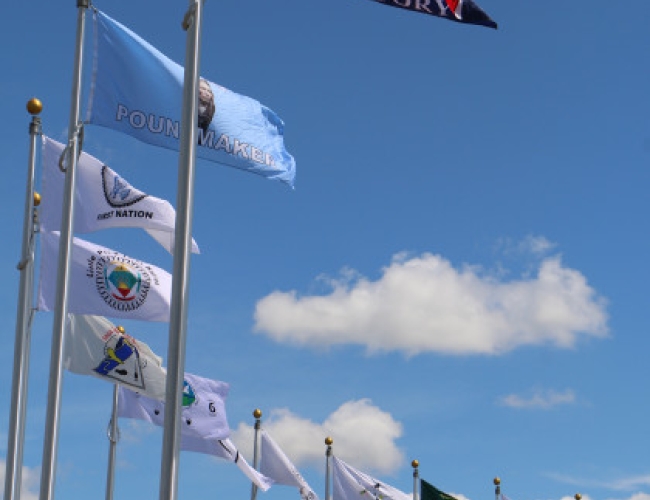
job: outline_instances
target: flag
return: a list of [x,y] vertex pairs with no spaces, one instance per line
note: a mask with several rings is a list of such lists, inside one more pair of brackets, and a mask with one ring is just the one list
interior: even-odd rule
[[396,7],[444,18],[462,23],[480,25],[492,28],[497,29],[497,23],[492,20],[473,0],[373,0],[377,2]]
[[206,440],[185,435],[181,435],[181,441],[180,446],[182,450],[191,451],[215,456],[235,463],[244,474],[259,488],[263,491],[267,491],[272,485],[274,481],[272,479],[257,471],[249,464],[237,449],[230,439],[215,440],[213,439]]
[[[225,400],[228,394],[229,388],[228,383],[212,380],[188,373],[186,373],[184,379],[182,401],[182,422],[181,433],[193,438],[218,440],[227,438],[230,434],[225,407]],[[165,403],[120,387],[118,405],[118,413],[120,417],[144,420],[163,427]]]
[[412,500],[412,496],[405,493],[391,486],[355,469],[336,457],[332,457],[333,461],[332,478],[333,484],[334,500]]
[[[87,111],[88,123],[107,127],[132,136],[146,143],[178,151],[184,72],[184,68],[171,60],[136,34],[100,11],[95,11],[95,67]],[[281,180],[293,187],[295,174],[295,161],[285,148],[283,139],[284,123],[273,111],[251,98],[238,94],[205,79],[200,79],[199,89],[197,157],[256,173],[268,178]]]
[[[132,258],[114,250],[94,244],[79,238],[74,238],[71,250],[71,263],[69,271],[69,287],[68,312],[78,314],[88,314],[120,318],[165,322],[169,321],[171,293],[171,275],[164,270],[152,265]],[[60,233],[41,231],[41,250],[40,279],[38,297],[38,309],[42,311],[52,311],[55,306],[58,256]]]
[[303,500],[319,500],[317,495],[305,480],[300,473],[272,438],[262,428],[261,433],[261,450],[260,471],[266,476],[274,480],[275,483],[297,487]]
[[421,479],[421,500],[457,500],[452,496],[439,490],[423,479]]
[[162,358],[156,355],[148,345],[123,332],[106,318],[99,316],[69,314],[69,325],[65,333],[63,364],[66,369],[74,373],[94,376],[123,386],[154,399],[165,400],[166,372],[162,365]]
[[[171,253],[173,248],[176,212],[168,201],[148,195],[134,187],[104,163],[90,155],[83,152],[79,156],[77,167],[74,231],[78,233],[86,233],[116,227],[130,227],[143,228]],[[50,231],[60,231],[64,189],[65,173],[59,167],[59,160],[66,146],[43,135],[43,148],[42,201],[39,211],[41,228]],[[191,249],[195,253],[199,253],[198,245],[193,240]]]

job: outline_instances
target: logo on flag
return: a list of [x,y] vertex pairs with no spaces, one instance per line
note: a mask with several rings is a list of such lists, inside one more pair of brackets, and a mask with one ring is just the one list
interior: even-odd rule
[[98,366],[93,369],[97,374],[110,378],[118,380],[137,389],[145,390],[142,374],[142,370],[146,365],[146,361],[142,363],[135,339],[129,337],[125,334],[122,334],[116,327],[107,332],[104,338],[108,337],[105,344],[104,351],[104,358]]
[[130,311],[138,309],[145,303],[152,281],[158,281],[154,270],[145,268],[142,263],[122,255],[113,255],[112,258],[100,255],[89,257],[87,277],[95,280],[97,291],[104,300],[111,308],[121,311]]
[[192,387],[187,380],[183,380],[183,385],[182,404],[183,408],[187,408],[197,403],[198,403],[196,395]]
[[132,205],[144,199],[147,195],[130,185],[126,180],[122,178],[106,165],[102,167],[101,175],[103,188],[106,201],[111,207],[118,208]]

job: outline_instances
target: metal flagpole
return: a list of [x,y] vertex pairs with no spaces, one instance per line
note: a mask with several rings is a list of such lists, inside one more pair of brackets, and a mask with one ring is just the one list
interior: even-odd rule
[[20,492],[22,477],[23,449],[25,430],[26,407],[28,387],[29,355],[30,347],[33,292],[34,258],[34,239],[36,219],[35,207],[40,203],[40,196],[34,192],[35,163],[37,139],[42,132],[40,114],[43,106],[38,99],[34,98],[27,102],[27,111],[33,115],[29,128],[30,140],[27,177],[21,259],[17,266],[20,275],[14,350],[10,418],[6,462],[4,500],[14,500],[20,498]]
[[175,225],[175,232],[168,351],[168,368],[166,384],[166,407],[164,423],[160,483],[160,500],[175,500],[177,496],[180,441],[180,426],[185,357],[189,283],[189,277],[196,153],[196,147],[198,136],[198,89],[203,0],[190,0],[190,5],[181,25],[187,32],[179,157],[177,197],[177,211]]
[[[119,441],[119,430],[117,421],[118,417],[118,385],[114,384],[113,397],[112,413],[108,428],[107,435],[109,442],[109,455],[107,471],[106,500],[113,500],[114,486],[115,466],[117,441]],[[123,328],[118,326],[118,329],[123,332]]]
[[414,470],[413,471],[413,500],[419,500],[420,496],[419,491],[419,460],[413,460],[411,464]]
[[54,495],[54,488],[62,387],[63,363],[63,335],[66,324],[68,308],[69,269],[71,262],[71,250],[73,233],[74,199],[76,180],[77,161],[80,150],[80,138],[81,124],[79,118],[81,95],[80,91],[82,75],[83,47],[86,10],[89,6],[89,0],[77,0],[78,13],[72,91],[71,108],[69,120],[68,145],[64,153],[67,157],[63,162],[66,166],[61,229],[58,260],[56,304],[55,304],[48,390],[48,394],[39,500],[51,500]]
[[500,487],[501,481],[499,477],[495,477],[493,481],[493,482],[495,486],[495,500],[501,500],[500,497],[501,493],[500,491]]
[[330,465],[331,461],[333,440],[330,436],[325,439],[325,444],[327,445],[326,456],[326,466],[325,489],[325,500],[332,500],[331,495],[330,489],[331,477],[331,469]]
[[[262,411],[259,409],[255,409],[252,415],[256,418],[254,429],[255,429],[254,434],[253,462],[253,468],[259,471],[259,432],[261,425],[261,421]],[[257,485],[253,481],[251,492],[251,500],[256,500],[258,489]]]

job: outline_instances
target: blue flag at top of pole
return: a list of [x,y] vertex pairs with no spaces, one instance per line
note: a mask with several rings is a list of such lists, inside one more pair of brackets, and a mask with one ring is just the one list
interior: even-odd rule
[[[99,11],[95,11],[95,56],[93,77],[87,112],[87,121],[91,124],[107,127],[134,137],[146,143],[178,151],[183,89],[184,69],[126,27]],[[202,78],[199,87],[197,157],[259,174],[267,178],[280,180],[293,187],[295,175],[295,161],[285,148],[283,139],[284,123],[275,113],[254,99],[238,94]]]
[[444,18],[455,21],[467,24],[481,25],[492,28],[497,29],[497,23],[492,20],[473,0],[373,0],[377,2],[396,7]]

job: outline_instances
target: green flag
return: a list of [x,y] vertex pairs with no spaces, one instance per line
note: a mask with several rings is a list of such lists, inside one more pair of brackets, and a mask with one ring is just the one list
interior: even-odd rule
[[432,485],[427,482],[423,479],[421,479],[421,500],[458,500],[446,493],[439,490]]

